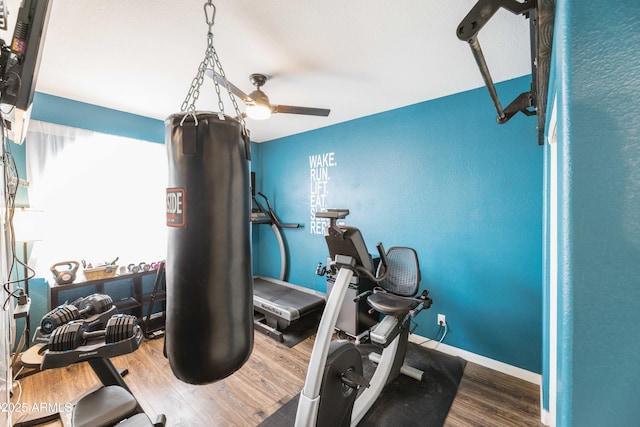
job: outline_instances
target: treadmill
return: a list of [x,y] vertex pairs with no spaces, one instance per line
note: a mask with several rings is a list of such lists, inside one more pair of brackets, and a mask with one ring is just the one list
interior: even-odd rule
[[[288,224],[280,222],[265,195],[258,191],[257,195],[264,199],[266,208],[257,200],[256,195],[252,193],[252,203],[251,222],[257,224],[266,224],[270,225],[276,237],[280,250],[281,266],[279,279],[261,276],[253,276],[253,283],[254,327],[261,332],[280,342],[284,339],[283,330],[306,315],[313,313],[324,308],[326,301],[325,294],[286,281],[287,267],[286,249],[280,228],[299,228],[300,224]],[[252,182],[255,176],[252,172]]]

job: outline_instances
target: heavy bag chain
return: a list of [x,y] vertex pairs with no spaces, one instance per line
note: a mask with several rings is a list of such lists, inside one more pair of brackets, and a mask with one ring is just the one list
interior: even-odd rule
[[[192,82],[187,95],[181,106],[181,111],[189,113],[182,118],[181,125],[187,116],[191,115],[194,119],[196,126],[198,122],[195,112],[195,105],[200,93],[200,88],[204,80],[204,75],[207,68],[211,68],[214,72],[216,67],[224,80],[224,85],[233,104],[238,119],[242,127],[243,134],[246,134],[246,126],[244,118],[239,108],[235,97],[232,93],[227,79],[214,46],[212,29],[214,24],[216,8],[212,0],[208,0],[204,5],[205,22],[208,26],[207,41],[207,46],[204,59],[198,67],[198,71]],[[217,96],[218,100],[219,114],[219,119],[224,120],[224,104],[222,100],[219,82],[216,78],[212,78]]]

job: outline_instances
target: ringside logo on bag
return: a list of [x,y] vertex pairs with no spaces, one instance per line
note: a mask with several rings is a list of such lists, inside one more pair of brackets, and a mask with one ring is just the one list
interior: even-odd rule
[[166,226],[180,227],[185,225],[185,189],[181,188],[166,188],[166,199],[167,203],[166,212]]

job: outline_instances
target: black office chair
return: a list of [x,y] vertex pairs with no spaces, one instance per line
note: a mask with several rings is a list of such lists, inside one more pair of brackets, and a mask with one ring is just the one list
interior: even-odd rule
[[[409,335],[411,331],[411,319],[417,315],[421,310],[430,308],[432,301],[426,290],[418,297],[416,297],[421,279],[420,269],[417,254],[414,249],[406,247],[391,247],[386,254],[388,268],[380,262],[376,276],[381,277],[386,273],[385,278],[379,282],[372,294],[367,297],[367,303],[376,311],[386,316],[393,316],[398,319],[398,324],[391,330],[381,327],[375,327],[370,330],[370,341],[384,347],[400,335],[398,347],[392,370],[389,376],[388,383],[395,379],[400,372],[419,380],[423,378],[423,372],[404,364]],[[380,358],[375,352],[368,356],[372,361],[377,362]]]

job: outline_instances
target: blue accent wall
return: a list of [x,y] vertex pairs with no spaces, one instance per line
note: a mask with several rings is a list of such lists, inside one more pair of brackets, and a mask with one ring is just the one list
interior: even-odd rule
[[[323,236],[314,232],[311,210],[317,206],[351,209],[345,223],[360,228],[372,255],[379,240],[386,246],[410,246],[418,251],[423,278],[422,287],[430,289],[434,302],[432,308],[420,316],[418,334],[431,338],[437,334],[437,313],[445,313],[450,330],[444,343],[535,372],[541,373],[542,313],[542,213],[543,148],[537,145],[536,119],[518,114],[506,125],[496,125],[496,114],[486,88],[471,91],[264,143],[258,145],[259,157],[254,167],[258,172],[257,188],[269,197],[281,221],[303,223],[302,229],[283,229],[289,253],[289,282],[325,291],[325,278],[315,275],[316,264],[326,261],[327,251]],[[255,273],[277,277],[280,266],[280,256],[270,227],[254,225]],[[510,100],[529,88],[531,77],[527,76],[497,85],[501,98]],[[312,168],[309,159],[326,153],[324,167]]]
[[640,94],[640,35],[639,31],[640,3],[636,0],[623,0],[612,3],[604,0],[583,1],[559,0],[557,6],[554,75],[558,105],[559,239],[558,364],[557,425],[586,427],[607,425],[634,426],[640,424],[640,357],[640,335],[637,331],[640,323],[640,106],[637,99]]
[[115,135],[160,143],[164,143],[164,122],[159,120],[93,105],[43,93],[35,92],[32,110],[32,119]]

